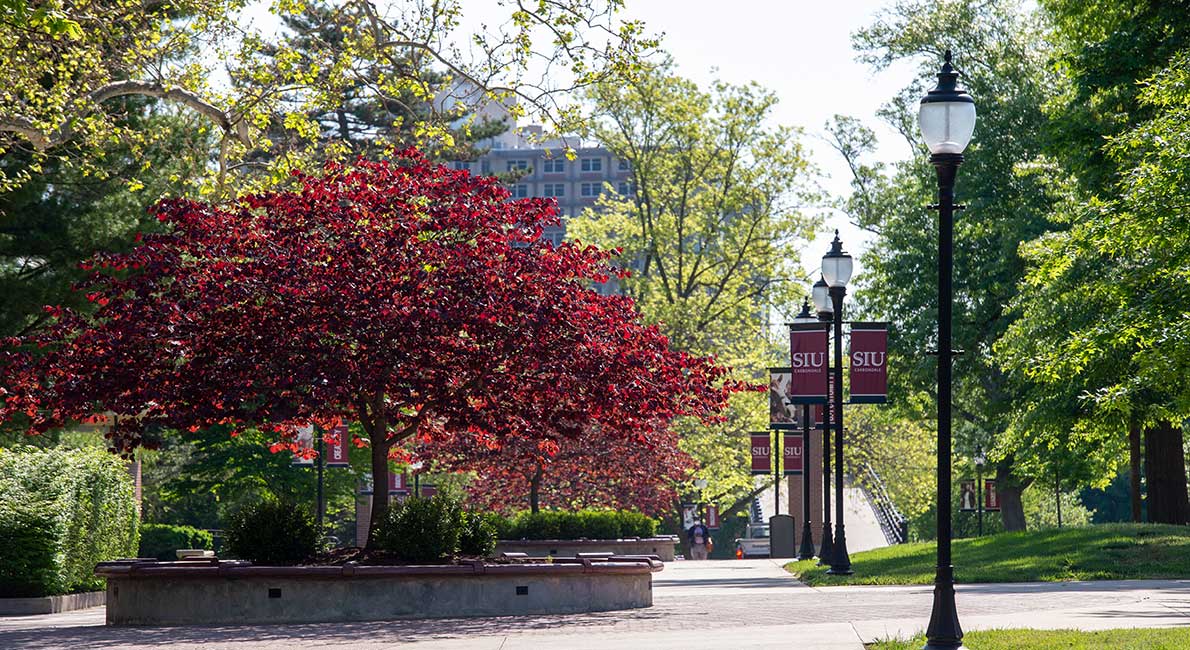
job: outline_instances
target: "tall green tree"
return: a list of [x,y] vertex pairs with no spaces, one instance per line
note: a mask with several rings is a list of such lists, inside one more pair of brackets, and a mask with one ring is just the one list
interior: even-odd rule
[[957,450],[969,456],[979,443],[995,461],[1007,529],[1022,530],[1026,523],[1020,495],[1033,479],[1021,466],[1034,451],[1009,445],[1004,436],[1019,389],[999,367],[991,349],[1015,317],[1005,306],[1014,298],[1025,267],[1016,246],[1054,228],[1048,214],[1052,198],[1044,181],[1029,165],[1043,152],[1045,117],[1042,109],[1051,87],[1038,17],[1017,3],[950,0],[944,2],[901,0],[883,11],[872,25],[857,32],[852,39],[861,59],[880,69],[902,60],[918,63],[919,79],[890,101],[880,113],[905,138],[915,156],[888,169],[863,163],[863,155],[872,145],[872,135],[849,120],[835,120],[830,130],[838,148],[855,170],[854,192],[844,206],[855,223],[875,234],[871,247],[860,259],[857,298],[867,317],[893,322],[890,361],[897,363],[892,398],[910,418],[928,418],[935,393],[935,363],[928,353],[936,341],[937,295],[936,222],[926,206],[934,201],[937,184],[915,124],[917,101],[932,84],[944,51],[952,48],[965,85],[976,99],[980,117],[958,181],[957,195],[968,207],[956,217],[954,245],[954,345],[964,352],[954,361],[954,407]]
[[[630,168],[630,184],[625,188],[608,188],[595,207],[569,223],[567,232],[581,242],[621,249],[621,264],[631,269],[631,276],[620,281],[619,289],[634,298],[645,319],[659,324],[675,348],[715,356],[734,368],[738,378],[767,385],[767,366],[788,364],[778,352],[789,345],[771,324],[792,313],[803,285],[798,252],[820,222],[803,209],[813,196],[809,166],[797,129],[769,126],[776,96],[754,84],[739,86],[716,82],[707,90],[675,74],[670,63],[663,63],[623,84],[599,84],[590,94],[597,118],[586,134],[604,145]],[[767,428],[767,400],[759,393],[735,395],[725,424],[684,426],[681,446],[702,466],[700,476],[711,483],[705,494],[734,502],[754,489],[747,467],[748,431]]]
[[1076,433],[1095,439],[1110,439],[1126,428],[1144,429],[1149,518],[1153,521],[1184,524],[1190,521],[1182,424],[1190,413],[1190,309],[1190,225],[1183,215],[1190,181],[1190,53],[1190,48],[1172,57],[1168,66],[1142,85],[1138,99],[1150,118],[1108,141],[1104,154],[1119,173],[1111,195],[1067,202],[1062,213],[1070,229],[1039,239],[1028,248],[1032,267],[1025,286],[1030,298],[1019,303],[1023,315],[1000,346],[1012,368],[1043,386],[1047,392],[1036,397],[1031,408],[1044,414],[1052,411],[1055,403],[1075,405]]

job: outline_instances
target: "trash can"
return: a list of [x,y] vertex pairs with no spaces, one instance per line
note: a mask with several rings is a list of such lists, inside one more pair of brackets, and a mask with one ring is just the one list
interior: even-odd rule
[[792,515],[775,515],[769,518],[770,530],[770,558],[796,558],[795,529],[795,521]]

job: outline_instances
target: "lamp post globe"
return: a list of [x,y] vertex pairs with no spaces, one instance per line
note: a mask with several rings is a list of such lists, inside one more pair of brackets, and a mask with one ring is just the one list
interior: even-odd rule
[[918,122],[924,141],[932,154],[961,154],[969,143],[973,134],[976,117],[975,100],[964,90],[957,88],[958,73],[954,70],[951,60],[951,53],[948,49],[945,54],[945,62],[938,75],[938,85],[922,98],[919,109]]
[[843,250],[837,229],[829,251],[822,257],[822,277],[829,288],[845,288],[851,277],[853,270],[853,258]]
[[829,286],[824,278],[820,277],[818,281],[812,287],[811,297],[816,311],[819,315],[833,313],[833,308],[831,299],[829,293]]
[[951,421],[953,344],[952,339],[952,300],[954,188],[958,168],[963,161],[963,154],[973,135],[976,116],[975,103],[971,96],[957,86],[959,74],[953,67],[951,53],[947,49],[944,62],[937,75],[938,83],[921,101],[918,119],[923,139],[931,153],[929,161],[935,167],[938,183],[938,214],[938,251],[937,450],[937,512],[946,514],[937,518],[937,559],[932,611],[927,630],[926,650],[963,648],[963,634],[955,605],[954,574],[951,557],[952,521],[950,516],[952,499],[952,436]]

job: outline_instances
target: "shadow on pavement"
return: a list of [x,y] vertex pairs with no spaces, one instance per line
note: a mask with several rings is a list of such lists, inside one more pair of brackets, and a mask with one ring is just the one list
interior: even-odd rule
[[287,647],[283,642],[324,644],[365,643],[403,643],[480,636],[502,635],[517,632],[566,628],[580,633],[624,621],[642,621],[662,617],[664,612],[644,609],[600,613],[548,616],[518,616],[481,619],[433,619],[287,625],[151,627],[127,626],[87,626],[27,629],[0,631],[0,648],[7,650],[60,650],[64,648],[113,648],[216,644],[244,643],[246,647],[264,646]]

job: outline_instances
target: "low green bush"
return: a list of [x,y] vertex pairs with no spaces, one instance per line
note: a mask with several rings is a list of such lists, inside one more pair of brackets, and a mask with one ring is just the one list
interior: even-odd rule
[[592,509],[572,512],[547,510],[536,513],[522,512],[504,521],[497,529],[502,539],[612,539],[634,537],[652,537],[656,535],[658,524],[656,520],[638,512],[626,511],[596,510]]
[[0,511],[0,594],[8,596],[41,596],[102,589],[105,582],[93,574],[96,563],[134,556],[138,546],[138,513],[133,484],[123,460],[100,449],[76,449],[19,447],[0,451],[0,504],[6,504]]
[[234,514],[226,531],[226,547],[232,556],[250,561],[255,564],[284,566],[299,564],[315,554],[318,535],[314,519],[304,508],[292,503],[276,500],[265,500],[244,507]]
[[391,552],[404,561],[416,563],[432,563],[446,560],[459,551],[464,527],[464,513],[458,501],[445,495],[436,495],[429,498],[410,498],[402,504],[393,504],[389,509],[386,517],[374,532],[376,542],[379,548]]
[[138,557],[145,558],[153,557],[162,560],[175,560],[177,549],[205,549],[209,550],[213,548],[213,537],[210,532],[189,526],[165,524],[147,523],[140,526],[140,542]]
[[500,518],[492,514],[463,512],[463,524],[459,541],[459,552],[465,555],[487,557],[494,551],[497,541],[497,522]]
[[29,597],[65,593],[68,589],[64,572],[55,550],[59,533],[56,518],[52,512],[33,510],[19,504],[0,502],[0,582],[0,597]]

